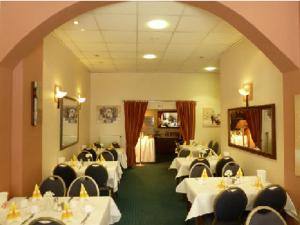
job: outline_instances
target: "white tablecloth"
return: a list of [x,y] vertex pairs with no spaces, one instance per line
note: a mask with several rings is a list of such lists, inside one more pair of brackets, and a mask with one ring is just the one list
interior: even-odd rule
[[[107,169],[108,175],[108,179],[107,186],[113,188],[114,192],[118,191],[118,185],[121,179],[122,175],[122,170],[120,166],[120,162],[118,161],[106,161],[101,164]],[[93,163],[96,163],[92,161],[88,161],[90,162],[84,162],[83,165],[79,164],[79,162],[78,161],[78,166],[72,167],[75,171],[77,175],[77,176],[81,176],[85,174],[85,171],[88,166]],[[69,162],[65,162],[68,164],[72,166],[72,164],[69,160]]]
[[[192,152],[192,156],[195,157],[199,157],[200,155],[200,153],[206,153],[205,149],[206,151],[208,148],[207,146],[199,145],[193,146],[195,145],[180,145],[180,149],[188,149]],[[212,149],[211,152],[213,155],[217,156],[217,155]]]
[[[141,139],[143,140],[140,142],[140,137],[137,144],[135,147],[136,158],[136,162],[140,162],[140,147],[141,149],[141,161],[144,162],[155,162],[155,144],[154,139],[153,137],[145,136]],[[141,143],[141,145],[139,144]]]
[[[113,199],[110,197],[91,197],[85,200],[79,200],[79,198],[73,198],[70,203],[69,203],[73,214],[73,218],[68,221],[62,221],[67,225],[79,225],[84,218],[85,218],[87,214],[85,210],[86,206],[92,207],[91,213],[84,225],[107,225],[116,223],[121,219],[121,214]],[[27,205],[28,206],[24,205],[25,198],[20,197],[14,198],[9,201],[8,205],[12,202],[15,202],[17,204],[17,208],[20,210],[21,216],[20,220],[12,222],[6,222],[6,216],[8,211],[8,207],[4,209],[0,208],[0,225],[21,225],[23,221],[30,217],[32,208],[32,206],[37,206],[38,210],[34,217],[27,222],[26,225],[30,223],[34,219],[40,217],[52,217],[61,220],[61,216],[62,212],[54,207],[54,201],[49,199],[36,200],[36,201],[27,200]],[[59,203],[66,202],[71,198],[66,197],[57,198]]]
[[[122,168],[126,169],[127,167],[127,157],[126,150],[123,148],[115,148],[116,152],[117,150],[118,156],[118,160],[120,163],[122,167]],[[106,149],[100,149],[100,148],[96,150],[97,155],[98,155],[103,151]]]
[[[213,178],[208,178],[203,181],[201,178],[187,178],[182,181],[176,188],[176,192],[186,194],[189,202],[191,202],[192,205],[187,215],[186,220],[214,212],[214,202],[217,196],[222,190],[219,189],[218,186],[222,178],[216,177],[211,177]],[[240,184],[236,184],[231,186],[237,186],[244,190],[246,194],[248,199],[248,203],[246,209],[251,210],[253,206],[254,200],[256,196],[259,191],[255,186],[256,176],[251,177],[249,176],[247,177],[242,177]],[[297,212],[289,196],[288,196],[286,205],[284,210],[291,216],[297,219]]]
[[[176,169],[177,171],[177,173],[176,178],[189,175],[190,167],[191,162],[197,158],[192,157],[188,157],[184,158],[180,157],[176,157],[172,162],[169,168],[170,169]],[[207,161],[208,160],[210,164],[210,168],[213,173],[215,172],[216,165],[218,161],[218,158],[214,156],[210,157],[207,157]]]

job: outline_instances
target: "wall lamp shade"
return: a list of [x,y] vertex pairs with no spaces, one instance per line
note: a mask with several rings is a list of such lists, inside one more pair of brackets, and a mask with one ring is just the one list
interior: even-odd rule
[[57,102],[57,108],[60,108],[60,103],[62,98],[63,99],[67,94],[67,92],[65,91],[60,90],[60,87],[57,85],[55,85],[54,98],[55,102]]
[[252,98],[253,91],[253,87],[252,83],[245,83],[247,84],[243,84],[242,88],[241,88],[238,90],[239,94],[243,96],[245,101],[246,101],[246,107],[250,106],[249,105],[249,100],[253,99]]
[[247,90],[243,88],[242,88],[238,90],[240,94],[240,95],[245,96],[246,96],[250,94],[250,90]]
[[78,101],[80,104],[85,102],[86,100],[86,98],[78,96]]

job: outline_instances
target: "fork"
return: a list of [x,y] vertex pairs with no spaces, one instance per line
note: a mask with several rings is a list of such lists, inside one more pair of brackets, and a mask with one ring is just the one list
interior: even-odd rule
[[84,219],[82,220],[80,224],[84,225],[91,213],[89,213],[91,212],[87,213]]
[[26,222],[27,222],[34,217],[34,213],[32,213],[29,217],[22,222],[21,225],[26,224]]

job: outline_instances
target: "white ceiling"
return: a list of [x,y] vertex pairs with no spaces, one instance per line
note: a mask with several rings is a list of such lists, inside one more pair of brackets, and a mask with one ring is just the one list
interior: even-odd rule
[[[218,66],[220,55],[243,37],[240,33],[227,23],[218,17],[206,11],[198,9],[183,3],[175,2],[124,2],[114,4],[96,9],[82,15],[66,23],[55,30],[54,35],[64,43],[87,67],[92,72],[201,72],[205,66]],[[155,19],[164,19],[170,24],[166,29],[158,31],[151,29],[145,25],[148,21]],[[145,53],[152,53],[157,55],[158,59],[147,60],[142,57]],[[79,21],[78,26],[73,23],[75,20]]]

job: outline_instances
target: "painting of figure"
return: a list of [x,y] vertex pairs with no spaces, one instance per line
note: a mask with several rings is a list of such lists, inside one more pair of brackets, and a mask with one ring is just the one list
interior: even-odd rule
[[98,120],[99,121],[102,123],[107,124],[111,124],[117,122],[119,118],[120,114],[120,106],[97,106]]

